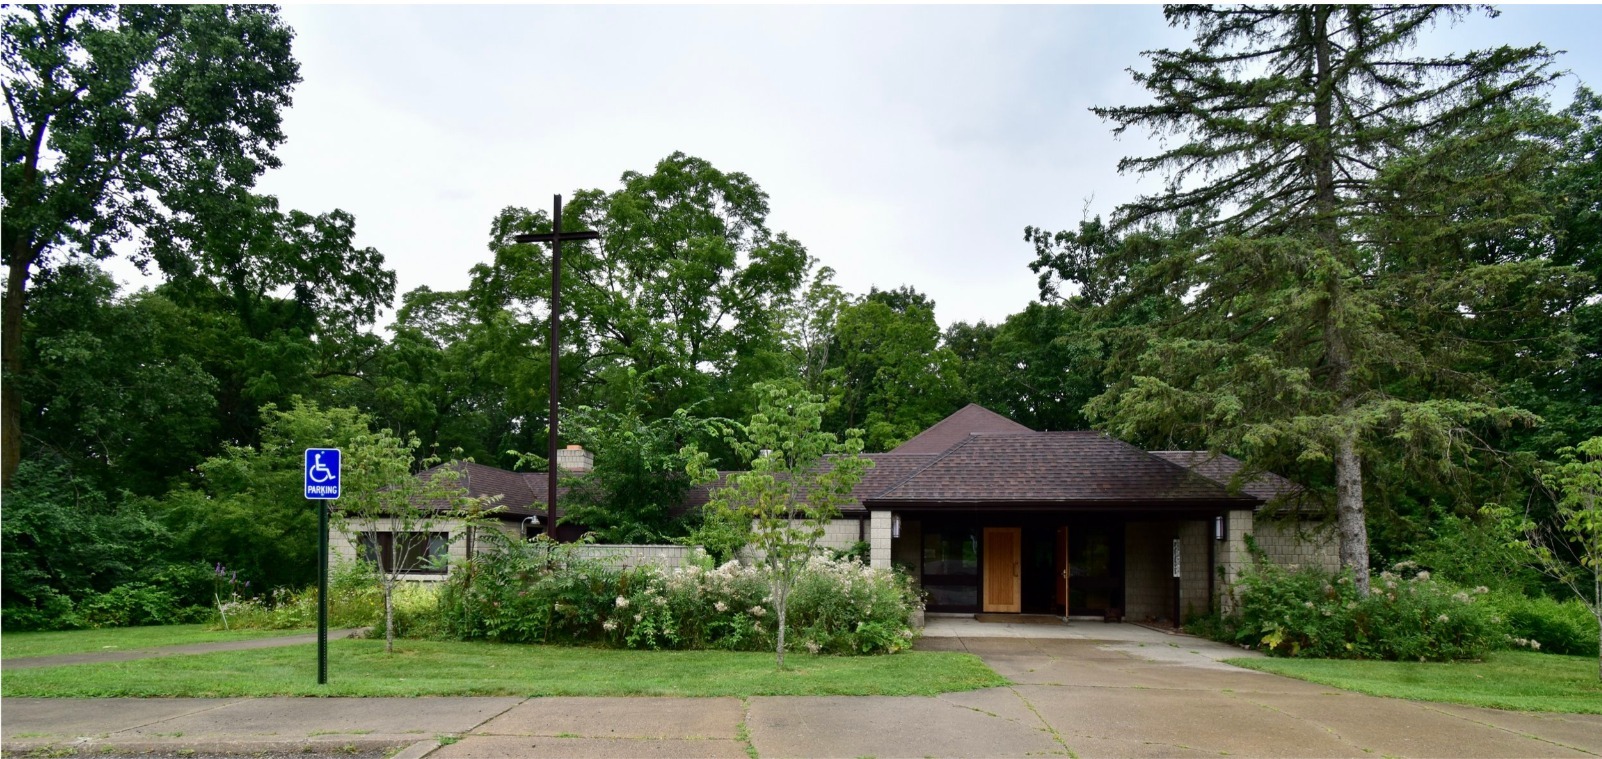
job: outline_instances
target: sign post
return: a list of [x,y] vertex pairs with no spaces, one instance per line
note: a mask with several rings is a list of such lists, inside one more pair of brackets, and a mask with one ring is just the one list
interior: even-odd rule
[[329,511],[332,501],[340,497],[341,450],[337,449],[314,449],[305,450],[305,497],[317,504],[319,518],[318,599],[318,650],[317,681],[319,685],[327,685],[329,530]]

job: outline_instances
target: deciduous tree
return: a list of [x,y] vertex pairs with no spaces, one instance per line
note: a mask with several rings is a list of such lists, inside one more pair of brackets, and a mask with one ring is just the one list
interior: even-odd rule
[[[31,5],[7,8],[0,18],[0,48],[8,116],[0,125],[6,222],[0,234],[0,255],[8,271],[0,340],[4,377],[0,466],[0,487],[9,482],[22,450],[22,401],[15,381],[26,369],[22,345],[29,280],[74,255],[103,259],[115,254],[113,244],[141,231],[207,215],[209,201],[252,184],[265,168],[279,165],[271,151],[283,140],[279,118],[300,75],[290,52],[291,33],[271,6],[136,6]],[[146,246],[137,260],[148,261],[155,252]],[[146,236],[146,242],[168,233],[164,230]]]

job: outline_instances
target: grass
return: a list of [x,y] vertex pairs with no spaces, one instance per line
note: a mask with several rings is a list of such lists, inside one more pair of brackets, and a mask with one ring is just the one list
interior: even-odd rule
[[884,656],[842,657],[794,655],[787,657],[788,670],[776,672],[772,654],[706,651],[634,651],[485,643],[398,641],[394,655],[384,654],[382,640],[339,640],[330,642],[329,685],[315,684],[315,645],[221,652],[99,664],[11,670],[0,684],[4,697],[236,697],[261,696],[618,696],[927,695],[1005,685],[1009,683],[970,654],[913,651]]
[[206,629],[206,625],[192,624],[43,632],[6,632],[0,640],[0,656],[7,660],[45,656],[145,649],[166,646],[250,639],[307,633],[313,630],[246,630],[226,631]]
[[1602,714],[1602,683],[1598,679],[1598,661],[1593,657],[1555,655],[1521,651],[1502,651],[1491,654],[1486,661],[1435,663],[1272,658],[1228,660],[1232,664],[1377,696],[1516,710]]

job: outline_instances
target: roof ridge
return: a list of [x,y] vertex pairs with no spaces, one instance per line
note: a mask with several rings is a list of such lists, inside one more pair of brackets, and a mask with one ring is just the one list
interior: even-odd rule
[[[980,435],[971,432],[966,438],[942,452],[937,454],[920,454],[931,456],[931,459],[901,478],[876,493],[860,499],[865,502],[869,498],[877,498],[883,496],[951,455],[958,450],[968,445]],[[904,454],[908,455],[920,455],[918,454]]]

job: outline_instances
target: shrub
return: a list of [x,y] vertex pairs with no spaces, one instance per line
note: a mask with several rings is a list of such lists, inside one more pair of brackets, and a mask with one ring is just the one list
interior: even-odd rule
[[1349,574],[1332,575],[1312,568],[1296,570],[1261,562],[1243,575],[1238,586],[1240,601],[1238,614],[1221,625],[1232,639],[1275,655],[1344,658],[1436,661],[1479,658],[1506,639],[1497,610],[1475,593],[1432,578],[1427,571],[1403,576],[1411,566],[1401,565],[1378,576],[1368,597],[1359,599]]
[[[299,629],[315,627],[317,622],[317,588],[313,586],[297,590],[282,588],[276,589],[266,597],[238,598],[224,602],[222,611],[226,613],[226,626],[231,629]],[[329,627],[335,628],[371,627],[381,622],[382,600],[372,576],[372,565],[342,560],[330,566],[329,585]],[[225,623],[213,608],[210,618],[214,627],[221,628]]]
[[[437,609],[440,632],[455,638],[520,642],[594,644],[628,648],[762,650],[772,647],[777,627],[767,580],[758,569],[730,561],[714,568],[704,554],[686,566],[669,569],[646,567],[623,569],[579,556],[570,546],[541,541],[522,543],[507,541],[487,547],[453,573],[442,589]],[[815,558],[809,562],[793,592],[789,624],[796,633],[788,648],[816,653],[889,653],[909,646],[913,635],[907,623],[920,601],[904,577],[851,562]]]
[[143,625],[182,624],[203,621],[210,615],[206,607],[184,606],[171,590],[141,582],[131,582],[117,586],[104,593],[90,595],[78,604],[77,613],[86,626],[98,628]]
[[1549,653],[1598,656],[1598,636],[1596,619],[1579,599],[1572,598],[1562,602],[1543,596],[1528,596],[1499,590],[1487,596],[1487,600],[1506,621],[1507,633],[1516,644]]

